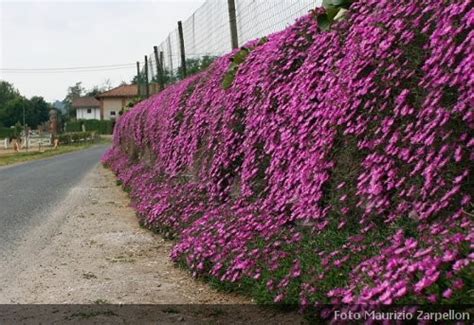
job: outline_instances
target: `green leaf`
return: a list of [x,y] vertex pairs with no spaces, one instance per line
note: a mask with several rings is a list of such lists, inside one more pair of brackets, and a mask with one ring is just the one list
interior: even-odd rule
[[338,12],[336,16],[334,18],[335,21],[338,21],[344,19],[345,16],[348,11],[347,9],[341,8]]
[[339,10],[340,9],[332,7],[330,8],[326,8],[326,14],[329,20],[329,21],[333,21],[334,17],[338,14]]
[[235,77],[236,69],[229,69],[229,71],[225,74],[222,82],[222,86],[225,90],[229,89],[232,85]]
[[233,62],[238,65],[239,64],[243,63],[248,55],[249,54],[249,50],[245,48],[243,48],[238,52],[237,52],[233,58]]
[[261,38],[260,39],[258,43],[258,45],[262,45],[266,43],[267,41],[268,43],[268,38],[265,36]]
[[326,14],[322,14],[317,17],[318,26],[321,30],[326,31],[330,30],[331,22]]

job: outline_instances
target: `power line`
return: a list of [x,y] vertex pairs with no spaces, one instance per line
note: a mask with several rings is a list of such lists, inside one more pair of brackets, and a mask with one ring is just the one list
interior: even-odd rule
[[106,68],[94,69],[72,70],[5,70],[0,70],[2,74],[47,74],[68,73],[72,73],[91,72],[98,72],[107,71],[122,70],[126,69],[129,70],[133,68],[132,66],[122,66],[124,67]]
[[51,68],[0,68],[0,71],[24,71],[28,72],[35,71],[58,71],[79,70],[104,69],[112,68],[110,69],[119,68],[123,68],[136,65],[134,64],[136,63],[128,63],[124,64],[105,65],[95,66],[91,66],[73,67]]

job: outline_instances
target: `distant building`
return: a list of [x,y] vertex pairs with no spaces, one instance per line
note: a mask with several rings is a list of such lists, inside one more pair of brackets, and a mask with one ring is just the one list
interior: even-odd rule
[[120,112],[127,110],[127,104],[131,102],[134,98],[138,96],[138,89],[137,85],[122,85],[102,93],[95,97],[100,101],[100,119],[107,120],[114,120],[118,117]]
[[80,97],[72,100],[72,107],[76,112],[76,119],[82,119],[89,120],[94,119],[99,120],[101,119],[100,108],[100,101],[93,97]]

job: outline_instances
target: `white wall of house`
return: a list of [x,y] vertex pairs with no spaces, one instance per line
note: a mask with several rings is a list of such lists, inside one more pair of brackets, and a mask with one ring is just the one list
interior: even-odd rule
[[100,109],[98,108],[77,108],[76,111],[76,119],[82,119],[89,120],[93,119],[100,120]]

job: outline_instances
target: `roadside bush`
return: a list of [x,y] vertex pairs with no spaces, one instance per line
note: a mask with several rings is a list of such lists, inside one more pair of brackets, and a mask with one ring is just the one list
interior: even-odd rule
[[107,120],[78,120],[76,121],[71,121],[67,123],[66,128],[66,132],[82,132],[82,128],[84,124],[84,126],[86,131],[94,131],[100,134],[113,134],[113,121]]
[[0,140],[3,140],[4,138],[8,138],[14,135],[15,134],[15,130],[11,128],[8,128],[0,127]]
[[[216,60],[206,71],[191,77],[138,104],[118,120],[114,136],[114,145],[102,159],[130,192],[134,205],[145,224],[178,240],[172,254],[173,260],[188,266],[196,276],[203,276],[225,287],[231,285],[251,293],[260,302],[295,303],[305,306],[321,303],[457,303],[469,301],[472,290],[473,233],[472,177],[474,112],[472,108],[473,96],[474,11],[471,1],[408,0],[404,1],[368,0],[354,3],[345,15],[346,19],[332,23],[328,32],[321,31],[313,14],[302,18],[282,32],[270,35],[265,42],[253,41],[245,45],[246,53],[239,49]],[[317,9],[314,15],[324,13],[324,9]]]
[[58,137],[60,144],[73,144],[89,142],[93,142],[97,140],[97,134],[94,132],[71,132],[73,133],[68,133],[60,134]]
[[82,132],[82,123],[79,119],[78,121],[68,121],[65,126],[65,132]]

